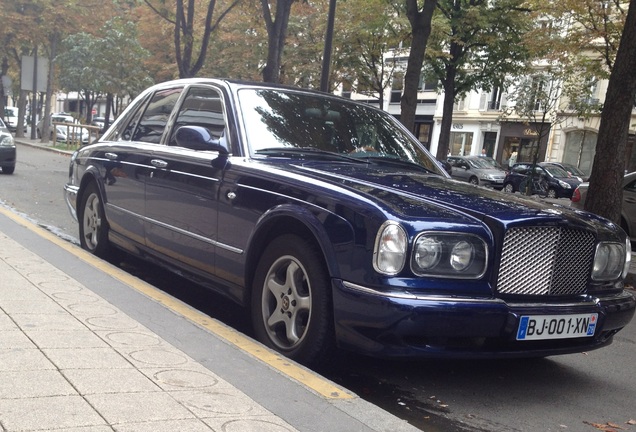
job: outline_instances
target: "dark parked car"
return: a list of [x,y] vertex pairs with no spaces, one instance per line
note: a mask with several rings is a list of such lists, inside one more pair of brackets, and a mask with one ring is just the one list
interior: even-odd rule
[[[623,182],[623,189],[620,225],[626,232],[633,242],[636,242],[636,172],[632,172],[624,175]],[[571,207],[579,209],[584,209],[589,183],[584,182],[577,187],[571,199]]]
[[13,174],[15,170],[17,155],[16,157],[17,152],[15,143],[11,133],[3,121],[0,118],[0,169],[3,174]]
[[97,141],[73,153],[65,196],[71,212],[78,220],[82,248],[104,257],[115,247],[152,260],[194,279],[242,304],[250,311],[256,337],[267,346],[303,363],[321,362],[337,347],[379,356],[410,357],[534,357],[585,351],[605,346],[633,318],[636,300],[623,284],[631,254],[626,234],[617,226],[597,216],[578,217],[574,211],[451,180],[420,142],[387,113],[362,104],[318,92],[225,80],[193,79],[163,83],[144,91]]
[[[566,171],[559,167],[550,163],[538,163],[534,168],[534,179],[540,180],[544,184],[545,192],[548,198],[570,198],[576,188],[581,182],[579,179],[570,176]],[[521,190],[522,182],[527,181],[533,168],[533,163],[518,163],[513,166],[504,180],[504,190],[511,193],[516,192]]]
[[451,175],[455,178],[466,181],[472,184],[492,187],[496,189],[502,189],[506,175],[506,171],[492,158],[484,156],[449,156],[447,159],[453,168]]
[[578,179],[578,180],[582,182],[586,182],[589,180],[589,176],[583,171],[579,168],[573,165],[567,163],[559,162],[545,162],[545,164],[555,165],[561,168],[567,172],[571,176],[569,177],[574,177]]

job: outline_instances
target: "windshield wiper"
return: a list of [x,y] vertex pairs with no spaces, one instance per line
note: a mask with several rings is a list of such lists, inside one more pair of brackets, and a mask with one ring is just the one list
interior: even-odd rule
[[361,159],[378,164],[397,166],[415,169],[429,173],[436,174],[440,174],[423,166],[413,162],[391,157],[368,156]]
[[334,152],[319,149],[311,147],[277,147],[273,148],[267,148],[256,151],[256,154],[269,156],[292,157],[305,157],[329,159],[336,159],[349,161],[359,163],[366,163],[364,160]]

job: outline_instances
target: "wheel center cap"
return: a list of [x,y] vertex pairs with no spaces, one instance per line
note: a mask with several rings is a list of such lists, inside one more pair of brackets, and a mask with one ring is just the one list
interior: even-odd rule
[[282,306],[283,310],[288,310],[290,305],[290,301],[288,297],[286,295],[282,300]]

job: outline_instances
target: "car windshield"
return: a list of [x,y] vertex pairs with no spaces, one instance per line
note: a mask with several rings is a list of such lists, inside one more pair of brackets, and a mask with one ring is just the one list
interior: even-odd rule
[[571,176],[563,169],[562,168],[555,165],[546,165],[542,167],[548,172],[548,173],[554,177],[566,178]]
[[563,167],[565,170],[573,175],[578,176],[585,176],[586,174],[580,169],[572,165],[567,164],[563,164]]
[[472,168],[485,169],[500,168],[499,164],[493,159],[488,157],[478,157],[474,158],[467,159]]
[[[399,160],[435,173],[441,173],[441,169],[427,151],[397,125],[392,117],[374,109],[336,98],[298,92],[272,89],[240,89],[239,96],[250,151],[253,155],[270,156],[294,156],[306,158],[317,157],[324,159],[328,154],[332,154],[335,160],[344,161],[343,155],[373,163],[380,163],[382,159],[391,160]],[[309,150],[315,151],[298,151],[294,149]]]

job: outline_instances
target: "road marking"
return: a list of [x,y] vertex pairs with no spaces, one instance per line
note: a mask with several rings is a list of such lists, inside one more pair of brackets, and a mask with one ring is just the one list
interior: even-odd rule
[[277,370],[324,397],[330,399],[353,399],[357,397],[344,389],[335,385],[316,373],[297,364],[256,342],[250,338],[222,323],[196,310],[153,286],[74,245],[4,207],[0,206],[0,212],[18,224],[48,240],[92,266],[108,274],[146,296],[212,333]]

